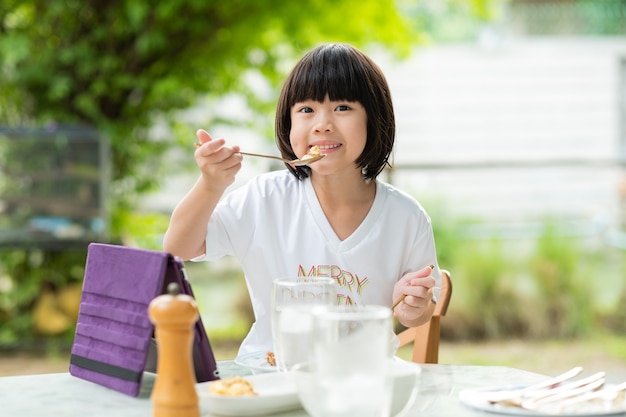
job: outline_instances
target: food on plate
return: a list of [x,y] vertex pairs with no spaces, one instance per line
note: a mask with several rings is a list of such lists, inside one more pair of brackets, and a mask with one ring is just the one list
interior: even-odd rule
[[249,381],[242,377],[230,377],[214,381],[209,384],[209,392],[213,394],[229,396],[257,396],[258,394],[254,389],[253,384]]
[[276,362],[274,353],[272,352],[267,352],[266,357],[266,361],[272,366],[276,366]]
[[310,159],[317,158],[322,155],[321,154],[319,147],[319,146],[315,145],[317,146],[312,146],[307,153],[301,159],[301,160],[305,160]]

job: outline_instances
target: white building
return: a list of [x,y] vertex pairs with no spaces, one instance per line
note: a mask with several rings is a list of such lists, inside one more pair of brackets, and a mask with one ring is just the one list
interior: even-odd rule
[[441,45],[418,50],[412,60],[398,64],[385,63],[384,67],[394,95],[398,126],[393,183],[416,195],[441,197],[450,212],[462,216],[481,217],[508,224],[509,229],[517,221],[529,222],[542,219],[549,215],[575,222],[572,232],[593,233],[607,226],[616,227],[621,222],[625,185],[620,160],[626,139],[626,38],[551,38],[504,40],[488,46],[479,44]]

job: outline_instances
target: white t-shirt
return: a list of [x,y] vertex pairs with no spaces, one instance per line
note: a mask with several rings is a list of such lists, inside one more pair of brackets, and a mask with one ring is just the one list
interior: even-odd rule
[[367,216],[351,236],[342,241],[335,234],[323,212],[309,178],[300,181],[286,170],[259,175],[243,186],[227,194],[217,206],[208,224],[205,257],[193,260],[216,260],[226,255],[232,255],[240,261],[245,277],[255,316],[255,322],[240,348],[239,354],[273,351],[270,307],[272,280],[279,277],[302,276],[326,276],[336,279],[339,286],[339,303],[391,305],[394,284],[407,272],[419,270],[432,263],[436,266],[433,273],[439,289],[441,280],[430,219],[420,204],[412,197],[387,184],[377,180],[375,200]]

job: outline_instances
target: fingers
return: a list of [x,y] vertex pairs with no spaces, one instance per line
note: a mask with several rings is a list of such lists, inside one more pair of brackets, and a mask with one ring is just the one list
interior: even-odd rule
[[434,268],[434,265],[430,264],[432,265],[427,266],[416,272],[416,277],[429,277]]
[[[428,288],[432,288],[435,284],[435,279],[431,277],[432,270],[434,269],[434,265],[430,265],[413,273],[407,274],[406,277],[407,278],[404,287],[405,289],[411,287],[415,286],[419,286]],[[406,294],[409,295],[408,291]]]
[[433,294],[433,290],[434,282],[432,286],[420,285],[414,285],[408,288],[402,304],[404,304],[414,308],[423,307],[428,300],[432,299]]
[[205,184],[210,185],[208,188],[222,192],[227,187],[234,182],[236,174],[240,170],[242,158],[238,146],[226,147],[226,140],[222,138],[217,139],[213,139],[209,133],[200,128],[196,133],[198,141],[196,144],[195,156],[196,162],[202,174],[201,178],[203,179]]
[[[200,129],[195,133],[200,143],[196,143],[197,153],[203,156],[209,156],[217,151],[225,145],[225,139],[220,139],[214,140],[209,133],[202,129]],[[211,145],[205,146],[208,142]]]
[[[240,149],[238,146],[228,147],[225,146],[226,140],[222,138],[218,139],[213,139],[209,133],[202,129],[200,129],[195,133],[200,143],[196,143],[196,156],[205,158],[207,157],[211,157],[211,163],[220,163],[230,158],[234,154],[239,153]],[[241,161],[236,157],[235,160],[231,161],[230,166],[234,166]]]
[[202,129],[198,129],[200,130],[197,130],[196,135],[201,145],[212,140],[212,138],[209,133]]
[[430,265],[408,275],[401,289],[401,293],[405,296],[401,304],[415,308],[420,308],[427,304],[428,300],[432,299],[436,282],[434,278],[430,275],[435,265]]

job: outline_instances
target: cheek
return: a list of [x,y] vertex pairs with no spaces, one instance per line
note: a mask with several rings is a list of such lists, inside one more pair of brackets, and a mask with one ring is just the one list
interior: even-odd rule
[[299,137],[301,137],[298,132],[297,129],[292,126],[291,131],[290,129],[289,140],[290,146],[293,152],[296,153],[296,149],[298,148],[298,143],[300,142]]
[[289,137],[292,144],[292,146],[296,143],[297,143],[303,140],[303,137],[306,137],[305,132],[306,134],[306,129],[301,125],[303,124],[299,124],[295,123],[297,124],[292,124],[290,131]]
[[297,131],[302,131],[306,124],[296,118],[295,120],[293,119],[292,118],[291,125],[291,130],[292,132]]
[[367,143],[367,128],[365,127],[357,129],[358,130],[354,132],[356,137],[360,138],[363,147],[365,147]]

